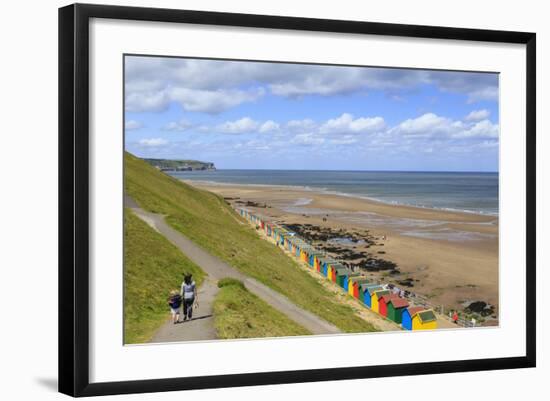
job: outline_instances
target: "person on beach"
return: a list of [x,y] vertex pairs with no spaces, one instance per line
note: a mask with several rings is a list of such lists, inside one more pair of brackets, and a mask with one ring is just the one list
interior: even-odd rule
[[184,280],[181,287],[181,296],[183,299],[183,320],[192,319],[193,304],[197,301],[197,294],[196,285],[192,278],[192,274],[184,274]]
[[457,311],[454,311],[454,312],[452,316],[453,323],[458,324],[458,315]]
[[174,324],[178,323],[179,321],[180,313],[180,309],[182,302],[182,298],[177,290],[172,290],[168,299],[168,303],[170,307],[172,316],[172,320]]

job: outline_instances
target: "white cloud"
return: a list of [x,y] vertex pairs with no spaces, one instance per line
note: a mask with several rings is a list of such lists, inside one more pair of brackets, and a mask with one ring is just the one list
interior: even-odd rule
[[468,103],[474,103],[480,101],[498,101],[499,95],[499,91],[498,86],[493,86],[489,87],[482,87],[468,93]]
[[147,111],[152,112],[157,112],[165,110],[168,106],[170,98],[165,91],[151,92],[145,92],[137,91],[135,92],[127,92],[125,99],[125,110],[131,112],[143,112]]
[[444,135],[448,134],[454,130],[460,129],[462,123],[459,121],[454,122],[447,118],[438,116],[433,113],[427,113],[419,117],[412,119],[408,119],[402,122],[392,129],[391,132],[410,137],[429,137],[440,134]]
[[300,120],[292,120],[288,122],[287,121],[286,128],[290,131],[296,133],[301,133],[308,131],[310,131],[316,128],[316,124],[313,120],[309,119],[304,119]]
[[243,103],[254,101],[264,95],[265,91],[261,88],[254,90],[247,91],[239,90],[200,90],[184,88],[173,88],[170,92],[170,99],[179,103],[184,110],[195,112],[203,112],[213,114],[217,114],[237,106]]
[[260,126],[259,131],[261,133],[270,133],[279,131],[280,127],[279,124],[271,120],[267,120],[269,121],[266,121]]
[[494,124],[488,120],[483,120],[474,123],[451,119],[439,116],[433,113],[427,113],[417,118],[406,120],[389,130],[388,133],[400,135],[409,138],[453,138],[457,139],[466,138],[497,138],[499,133],[499,128],[498,124]]
[[320,145],[324,143],[325,142],[324,138],[320,137],[319,136],[312,133],[302,133],[304,134],[298,134],[290,141],[294,144],[307,146],[305,145]]
[[219,125],[215,128],[220,132],[230,134],[242,134],[257,131],[260,126],[260,124],[248,117],[245,117],[235,121],[229,121]]
[[129,131],[130,130],[135,130],[139,129],[143,127],[143,125],[141,122],[134,120],[129,120],[125,122],[125,130]]
[[469,127],[468,129],[462,130],[451,135],[454,138],[498,138],[499,134],[499,128],[498,124],[494,124],[488,120],[482,120]]
[[332,139],[329,144],[338,145],[349,145],[354,144],[358,142],[358,140],[356,136],[349,135],[345,135],[337,138]]
[[395,99],[401,99],[404,92],[414,90],[423,85],[433,85],[443,92],[465,94],[469,103],[485,100],[496,101],[498,97],[498,78],[497,74],[377,68],[373,67],[351,67],[229,61],[215,60],[171,59],[148,57],[127,57],[125,67],[126,108],[130,111],[164,111],[170,102],[179,102],[185,110],[212,113],[218,113],[257,99],[267,91],[274,95],[293,98],[314,95],[328,96],[355,93],[366,93],[371,90],[382,90]]
[[369,133],[379,131],[385,127],[385,123],[383,117],[363,118],[354,119],[352,114],[344,113],[339,118],[331,119],[324,123],[320,128],[320,132],[324,134],[337,133],[335,134],[342,133],[346,134],[351,133],[357,134],[364,133]]
[[145,138],[140,140],[139,139],[138,143],[143,146],[150,147],[154,147],[163,146],[169,143],[168,142],[168,141],[162,138]]
[[489,111],[485,109],[480,109],[482,110],[475,110],[471,112],[466,116],[465,120],[468,121],[478,121],[486,119],[489,117],[490,113]]
[[193,126],[193,124],[188,121],[184,119],[182,119],[182,120],[169,122],[161,129],[168,131],[183,131],[187,130]]

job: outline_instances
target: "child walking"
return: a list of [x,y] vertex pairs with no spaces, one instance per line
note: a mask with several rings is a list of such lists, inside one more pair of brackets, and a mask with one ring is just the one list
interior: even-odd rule
[[182,302],[182,298],[178,291],[176,290],[172,290],[168,299],[168,303],[170,307],[171,311],[173,324],[177,324],[179,321],[180,313],[180,309]]

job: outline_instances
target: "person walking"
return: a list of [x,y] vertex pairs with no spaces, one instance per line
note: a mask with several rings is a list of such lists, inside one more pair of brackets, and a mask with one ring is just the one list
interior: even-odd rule
[[183,320],[192,319],[193,304],[198,301],[196,286],[191,274],[184,274],[184,280],[181,287],[181,296],[183,299]]
[[453,316],[452,314],[452,319],[455,324],[458,324],[458,315],[457,311],[454,311]]
[[180,313],[180,309],[182,302],[182,298],[177,290],[172,290],[168,299],[168,303],[170,307],[171,311],[173,324],[177,324],[179,321]]

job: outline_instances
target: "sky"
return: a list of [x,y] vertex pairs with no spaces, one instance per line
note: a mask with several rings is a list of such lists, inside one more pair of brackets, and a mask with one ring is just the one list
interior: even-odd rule
[[342,66],[156,57],[125,56],[125,149],[140,157],[201,160],[214,163],[220,169],[392,170],[401,171],[498,171],[499,116],[498,99],[498,74],[487,73]]

